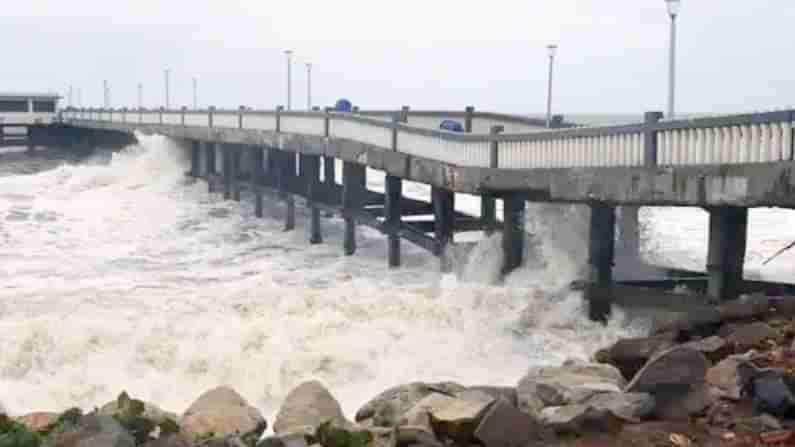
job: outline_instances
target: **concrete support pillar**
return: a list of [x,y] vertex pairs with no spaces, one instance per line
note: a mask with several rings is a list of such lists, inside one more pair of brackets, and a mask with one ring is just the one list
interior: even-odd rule
[[588,258],[589,268],[588,289],[586,298],[589,303],[589,317],[594,321],[606,321],[611,311],[610,287],[612,282],[612,271],[614,263],[615,231],[615,207],[604,203],[593,203],[591,209],[589,239],[589,251]]
[[302,154],[300,163],[302,177],[306,187],[306,195],[311,214],[310,221],[310,244],[318,244],[322,243],[322,236],[320,220],[320,210],[316,204],[319,199],[321,194],[320,173],[320,156],[314,155]]
[[[483,226],[485,234],[489,236],[493,234],[497,226],[496,211],[496,199],[492,194],[486,193],[481,194],[481,222]],[[493,140],[490,144],[490,168],[498,168],[498,142]],[[500,125],[495,125],[490,128],[490,135],[496,135],[504,131],[504,127]],[[470,120],[469,129],[467,132],[471,132],[471,119],[474,112],[474,108],[470,111],[468,107],[468,119]]]
[[[331,156],[323,156],[323,162],[324,178],[323,187],[325,200],[331,204],[337,204],[339,199],[336,195],[336,181],[335,177],[336,173],[336,169],[335,158]],[[332,217],[334,213],[327,212],[325,217]]]
[[216,150],[215,143],[209,142],[204,143],[206,162],[205,160],[206,168],[206,173],[205,173],[208,184],[208,192],[214,192],[214,180],[213,178],[216,174]]
[[242,170],[242,160],[243,152],[240,146],[236,145],[233,145],[229,148],[231,149],[232,185],[232,190],[233,200],[237,201],[241,201],[241,186],[240,177]]
[[2,146],[5,142],[5,127],[1,126],[0,127],[0,146]]
[[217,145],[221,148],[223,164],[222,164],[224,192],[223,194],[224,200],[229,200],[232,196],[232,180],[233,172],[231,151],[228,145],[219,144]]
[[201,173],[201,149],[199,141],[192,141],[191,146],[191,176],[196,178],[200,177]]
[[385,181],[385,220],[388,236],[388,265],[391,267],[399,267],[401,264],[400,230],[402,218],[401,206],[402,194],[402,180],[398,177],[387,175]]
[[506,276],[522,264],[525,242],[525,215],[526,203],[523,197],[516,194],[511,194],[503,198],[504,206],[504,212],[502,242],[503,252],[503,265],[502,272]]
[[455,198],[454,193],[450,191],[432,186],[431,193],[431,197],[434,215],[434,228],[435,238],[437,242],[437,256],[442,256],[445,252],[446,247],[454,242],[455,214],[454,210]]
[[345,224],[344,239],[344,254],[347,256],[353,255],[356,250],[355,216],[362,206],[364,202],[364,198],[366,190],[366,170],[365,166],[346,161],[343,165],[343,216]]
[[290,189],[295,175],[295,157],[292,152],[278,151],[279,164],[277,173],[278,177],[278,182],[280,194],[286,205],[285,224],[284,231],[292,231],[295,227],[295,206],[293,194]]
[[625,253],[630,260],[640,260],[640,241],[639,218],[639,211],[640,207],[636,206],[621,206],[619,209],[618,223],[619,239],[621,244],[622,252]]
[[265,161],[264,156],[264,149],[260,146],[254,146],[250,148],[250,157],[252,164],[251,186],[255,196],[255,215],[260,218],[263,217],[263,194],[262,189],[264,186],[265,170],[264,165]]
[[709,240],[709,245],[707,266],[708,276],[708,296],[714,300],[719,301],[737,299],[742,292],[744,263],[746,251],[747,237],[748,209],[736,207],[716,207],[708,210],[710,215]]

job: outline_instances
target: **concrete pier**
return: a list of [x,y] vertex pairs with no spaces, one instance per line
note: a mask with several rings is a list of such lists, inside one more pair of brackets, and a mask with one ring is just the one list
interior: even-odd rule
[[263,217],[264,198],[262,188],[264,187],[266,171],[265,170],[265,150],[259,146],[253,146],[249,148],[252,164],[251,187],[255,195],[255,215],[260,218]]
[[615,207],[604,203],[595,203],[591,205],[588,253],[589,274],[586,298],[589,303],[589,317],[595,321],[606,321],[611,312],[610,288],[612,281],[612,272],[614,264],[616,219],[615,218]]
[[742,292],[744,263],[746,253],[748,214],[748,209],[739,207],[715,207],[708,209],[709,215],[709,244],[707,265],[708,281],[708,296],[715,301],[722,301],[736,299]]
[[503,266],[502,271],[505,276],[519,267],[522,263],[525,244],[525,217],[526,203],[523,196],[516,194],[509,194],[504,197],[504,212],[502,241],[503,253]]
[[194,140],[191,144],[191,176],[195,178],[201,176],[201,149],[200,142]]
[[356,236],[355,232],[356,220],[356,215],[364,203],[364,195],[366,191],[366,167],[355,163],[346,161],[343,165],[343,195],[342,199],[343,211],[343,216],[345,224],[344,237],[344,254],[347,256],[353,255],[356,250]]
[[204,150],[204,154],[206,158],[206,173],[208,180],[208,192],[214,192],[212,177],[217,176],[216,165],[216,144],[211,142],[203,142]]
[[400,227],[402,223],[402,212],[401,208],[402,194],[402,180],[398,177],[387,175],[385,179],[385,224],[388,241],[388,265],[391,267],[397,267],[401,265]]
[[310,244],[317,244],[322,243],[322,238],[320,218],[320,209],[317,204],[322,200],[322,186],[320,182],[320,157],[317,155],[301,154],[300,166],[302,179],[306,186],[306,195],[310,211]]
[[239,202],[241,199],[241,188],[240,175],[242,171],[242,159],[243,153],[239,145],[233,145],[231,148],[231,162],[232,176],[231,180],[232,196],[233,200]]

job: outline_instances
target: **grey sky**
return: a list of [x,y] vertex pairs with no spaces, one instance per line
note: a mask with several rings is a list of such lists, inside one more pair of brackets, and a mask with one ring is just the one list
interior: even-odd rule
[[[349,0],[134,0],[8,0],[0,13],[0,41],[15,43],[6,49],[0,76],[0,90],[47,89],[65,93],[69,84],[82,88],[84,105],[101,105],[103,79],[109,80],[113,106],[136,105],[136,84],[143,81],[146,106],[163,104],[163,68],[172,69],[172,104],[191,105],[191,76],[198,76],[200,103],[229,108],[241,104],[268,108],[284,103],[285,67],[283,49],[295,49],[294,106],[305,105],[305,60],[314,62],[314,103],[325,106],[344,96],[365,108],[394,108],[407,103],[415,108],[462,108],[470,103],[483,110],[537,113],[544,111],[546,80],[546,44],[553,42],[561,46],[557,65],[555,112],[634,113],[665,108],[668,21],[663,0],[491,0],[487,1],[405,0],[398,2]],[[784,107],[795,103],[795,32],[795,2],[788,0],[684,0],[680,19],[678,112],[734,112]]]

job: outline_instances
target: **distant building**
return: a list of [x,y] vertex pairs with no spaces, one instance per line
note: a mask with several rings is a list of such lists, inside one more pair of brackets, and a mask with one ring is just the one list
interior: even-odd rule
[[46,93],[8,93],[0,92],[0,123],[25,124],[33,124],[35,123],[46,124],[52,123],[56,119],[57,113],[57,103],[60,97],[56,94]]

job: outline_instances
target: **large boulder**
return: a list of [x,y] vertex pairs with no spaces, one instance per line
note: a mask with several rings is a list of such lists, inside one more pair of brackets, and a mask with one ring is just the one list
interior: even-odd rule
[[669,318],[662,320],[654,321],[652,331],[653,334],[673,333],[680,337],[686,338],[693,337],[708,337],[716,334],[723,322],[719,310],[713,306],[697,306],[685,312],[670,314]]
[[455,393],[455,397],[459,397],[464,393],[475,391],[485,393],[496,399],[503,399],[507,402],[515,407],[518,407],[517,398],[517,393],[516,388],[512,387],[482,386],[472,386],[461,392]]
[[135,406],[140,406],[142,411],[138,415],[152,421],[157,424],[163,423],[169,421],[178,421],[178,416],[174,413],[165,411],[151,403],[132,398],[126,392],[122,392],[118,398],[105,404],[99,409],[98,414],[105,415],[114,416],[118,418],[123,417]]
[[374,426],[389,427],[396,425],[402,416],[421,400],[432,393],[439,393],[453,396],[457,392],[465,391],[466,387],[458,384],[449,382],[439,383],[431,383],[416,382],[408,384],[397,386],[384,391],[361,407],[356,414],[355,418],[356,422],[372,419]]
[[518,408],[522,411],[534,417],[545,407],[580,403],[599,393],[606,392],[620,392],[626,383],[619,370],[609,364],[593,364],[574,361],[568,361],[557,367],[534,367],[520,380],[516,388],[517,392]]
[[741,400],[742,382],[739,371],[739,366],[750,361],[750,355],[733,355],[724,359],[708,370],[705,377],[707,384],[711,386],[717,397],[733,400]]
[[625,422],[620,419],[607,410],[598,410],[589,405],[577,404],[561,406],[544,408],[540,413],[538,419],[539,423],[546,429],[552,430],[560,434],[567,433],[580,434],[586,432],[603,432],[618,433]]
[[771,368],[759,369],[749,363],[741,363],[738,367],[738,372],[742,385],[743,392],[752,397],[755,409],[758,413],[769,413],[776,416],[790,418],[795,417],[795,376],[788,374],[785,370]]
[[70,415],[68,420],[63,420],[59,427],[51,433],[45,441],[43,445],[78,447],[135,447],[136,443],[134,438],[113,417],[94,413],[83,416],[76,412],[73,419]]
[[597,352],[596,357],[597,361],[610,364],[618,368],[627,380],[631,379],[648,361],[652,357],[659,352],[666,350],[674,346],[676,342],[676,332],[667,332],[648,337],[625,339],[620,340],[610,347]]
[[193,443],[183,434],[168,434],[170,435],[163,436],[157,439],[152,439],[142,446],[144,447],[192,447]]
[[702,339],[696,340],[683,344],[682,346],[694,349],[700,352],[711,362],[716,363],[725,358],[733,352],[733,346],[723,338],[718,336],[712,336]]
[[494,401],[492,397],[484,393],[476,392],[469,392],[468,394],[464,393],[461,398],[452,398],[444,404],[429,410],[430,418],[434,433],[444,438],[453,440],[462,445],[466,445],[474,438],[474,434],[485,414]]
[[628,422],[638,422],[650,416],[653,412],[655,408],[655,400],[653,396],[647,393],[600,393],[587,400],[584,404],[592,407],[597,410],[604,410],[609,411],[614,415]]
[[221,386],[208,391],[201,395],[183,414],[180,423],[183,433],[191,439],[210,436],[220,437],[230,435],[242,435],[260,434],[266,429],[267,423],[258,410],[250,405],[241,395],[231,388],[225,386]]
[[274,432],[278,434],[306,431],[311,433],[322,424],[329,422],[336,427],[343,428],[352,425],[345,418],[339,403],[327,389],[320,383],[315,380],[303,383],[288,393],[276,417],[274,424]]
[[749,320],[766,315],[771,312],[772,302],[770,298],[763,296],[754,296],[746,299],[733,300],[719,305],[717,309],[722,321],[727,322],[742,320]]
[[538,436],[538,426],[533,418],[519,410],[504,399],[497,399],[483,416],[474,433],[474,437],[486,447],[524,447],[532,444]]
[[672,419],[685,418],[703,411],[709,403],[705,378],[708,365],[708,361],[702,353],[692,348],[682,347],[676,347],[659,354],[650,360],[637,374],[626,388],[625,392],[648,393],[655,397],[656,403],[655,414],[664,419]]

